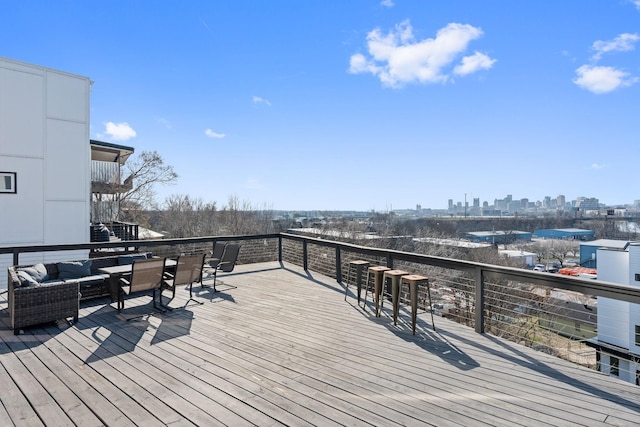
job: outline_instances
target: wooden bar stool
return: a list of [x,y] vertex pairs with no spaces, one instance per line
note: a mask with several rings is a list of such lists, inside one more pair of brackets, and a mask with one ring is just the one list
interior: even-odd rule
[[[401,279],[401,283],[407,283],[410,288],[410,301],[411,309],[412,331],[413,335],[415,335],[417,311],[418,291],[418,285],[426,282],[428,296],[429,300],[429,305],[431,308],[431,300],[429,284],[427,277],[413,274],[411,275],[403,276]],[[431,313],[432,326],[435,331],[435,327],[432,309]],[[397,317],[394,310],[394,323]]]
[[345,302],[347,297],[348,292],[349,282],[352,276],[352,268],[355,269],[355,281],[357,288],[357,296],[358,306],[360,303],[362,281],[363,273],[364,269],[369,267],[370,263],[368,261],[360,260],[350,261],[347,275],[347,279],[345,289]]
[[378,310],[379,298],[382,288],[383,273],[392,269],[384,266],[374,266],[368,268],[366,284],[366,288],[364,302],[364,308],[366,311],[366,303],[370,280],[372,274],[374,278],[374,299],[376,310],[376,315],[377,317]]
[[[396,324],[397,314],[397,308],[399,304],[399,296],[400,280],[402,276],[409,275],[410,273],[403,270],[388,270],[383,273],[383,285],[386,284],[387,279],[391,280],[392,300],[394,320],[394,324]],[[384,297],[380,306],[380,311],[383,307]],[[379,316],[379,311],[377,311],[377,316]]]

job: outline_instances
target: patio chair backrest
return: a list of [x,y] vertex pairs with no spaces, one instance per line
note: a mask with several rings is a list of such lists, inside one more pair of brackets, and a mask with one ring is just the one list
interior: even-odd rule
[[132,267],[132,272],[131,276],[129,293],[161,288],[162,283],[166,258],[151,258],[153,259],[134,260]]
[[219,260],[221,259],[227,244],[226,242],[215,242],[213,250],[211,257],[214,259],[218,259]]
[[174,278],[174,285],[179,285],[190,284],[199,280],[201,275],[204,262],[205,254],[189,255],[183,255],[178,257],[177,262],[176,270]]
[[237,260],[241,245],[237,244],[227,244],[220,262],[218,269],[223,272],[231,272],[234,268]]

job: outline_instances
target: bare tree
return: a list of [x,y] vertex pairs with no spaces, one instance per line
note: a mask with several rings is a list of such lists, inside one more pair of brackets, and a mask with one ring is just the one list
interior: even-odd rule
[[535,242],[528,246],[527,245],[527,249],[532,252],[536,254],[537,258],[538,261],[542,261],[547,259],[549,255],[549,250],[548,245],[542,242]]
[[216,222],[215,215],[217,211],[215,203],[205,203],[199,198],[192,198],[187,195],[173,195],[166,198],[165,203],[166,207],[162,214],[162,218],[161,227],[168,235],[175,238],[179,238],[209,235],[213,235],[217,231],[215,226]]
[[146,209],[154,208],[156,204],[154,187],[158,184],[163,185],[169,185],[175,183],[178,177],[172,166],[165,164],[164,159],[155,151],[143,151],[134,159],[125,164],[126,168],[129,173],[129,179],[133,180],[131,190],[117,195],[116,200],[119,210],[118,218],[127,221],[138,222],[141,212]]
[[562,240],[553,240],[549,248],[549,252],[550,258],[555,259],[559,261],[561,268],[564,264],[564,262],[570,253],[575,253],[574,247],[578,245],[578,243],[574,241]]

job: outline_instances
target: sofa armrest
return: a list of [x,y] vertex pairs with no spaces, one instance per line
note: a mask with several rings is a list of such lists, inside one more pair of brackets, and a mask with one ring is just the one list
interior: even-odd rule
[[68,317],[73,317],[74,321],[78,321],[79,303],[79,281],[69,281],[63,282],[57,281],[32,286],[9,289],[9,308],[12,328],[16,334],[23,327],[51,321],[59,320]]

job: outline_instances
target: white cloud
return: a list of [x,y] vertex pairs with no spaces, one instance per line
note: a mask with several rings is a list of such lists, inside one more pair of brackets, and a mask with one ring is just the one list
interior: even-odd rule
[[391,8],[395,5],[394,4],[393,0],[382,0],[380,4],[385,7],[390,8]]
[[110,138],[117,141],[125,141],[130,139],[136,137],[137,133],[129,124],[125,122],[120,123],[106,122],[105,125],[105,134]]
[[205,135],[211,138],[220,139],[225,137],[226,135],[227,134],[218,133],[208,128],[204,131]]
[[610,52],[622,52],[634,50],[635,44],[640,38],[639,34],[623,33],[614,39],[609,41],[598,40],[593,43],[592,48],[596,53],[592,56],[595,61],[600,60],[603,55]]
[[471,74],[477,71],[485,69],[490,69],[496,61],[485,54],[476,51],[474,55],[463,57],[460,65],[456,66],[453,70],[454,74],[463,75]]
[[602,169],[606,166],[597,163],[593,163],[590,167],[590,169],[597,170]]
[[640,10],[640,0],[628,0],[635,5],[638,10]]
[[572,81],[577,85],[596,94],[602,94],[611,92],[621,87],[630,86],[639,80],[625,72],[612,67],[602,66],[583,65],[576,70],[577,77]]
[[[483,33],[481,29],[467,24],[451,23],[437,32],[436,37],[422,40],[415,40],[411,23],[407,20],[399,24],[387,34],[383,34],[378,27],[367,34],[367,47],[370,58],[360,53],[351,56],[349,72],[353,74],[370,73],[378,77],[384,86],[399,87],[406,83],[417,82],[425,84],[432,83],[444,83],[450,79],[448,68],[458,56],[464,52],[471,41],[480,37]],[[477,53],[464,59],[461,65],[456,67],[458,74],[465,75],[483,69],[489,69],[495,61],[486,55]]]
[[254,104],[264,104],[270,107],[271,105],[270,101],[268,101],[268,100],[258,96],[253,96],[252,100]]

